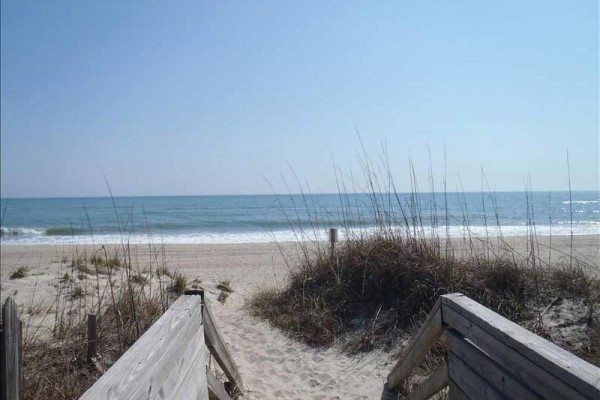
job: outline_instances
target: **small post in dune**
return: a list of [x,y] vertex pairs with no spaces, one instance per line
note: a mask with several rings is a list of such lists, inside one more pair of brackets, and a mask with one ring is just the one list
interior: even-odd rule
[[20,390],[21,386],[22,366],[22,326],[18,316],[18,310],[15,301],[9,296],[2,307],[2,332],[0,336],[0,398],[8,400],[19,400],[21,396]]
[[89,367],[94,366],[94,359],[97,354],[97,318],[95,314],[88,314],[87,329],[87,355],[86,360]]
[[330,228],[329,231],[329,238],[330,246],[331,258],[334,259],[335,257],[335,250],[336,244],[338,240],[338,229],[336,228]]

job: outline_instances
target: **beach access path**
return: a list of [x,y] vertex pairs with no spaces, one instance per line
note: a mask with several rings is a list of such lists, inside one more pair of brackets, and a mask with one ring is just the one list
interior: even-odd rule
[[[190,283],[196,278],[205,290],[224,340],[238,366],[246,387],[253,398],[322,399],[373,399],[380,392],[395,358],[388,353],[377,351],[357,356],[350,356],[335,348],[316,350],[292,340],[268,324],[249,315],[245,308],[246,302],[257,289],[284,284],[289,266],[300,257],[300,249],[296,243],[261,243],[255,244],[184,245],[165,245],[163,254],[169,268],[184,273]],[[66,271],[59,268],[61,258],[73,254],[74,246],[36,245],[0,245],[2,272],[2,302],[6,296],[13,296],[19,305],[51,299],[56,292],[52,285]],[[573,254],[594,263],[597,273],[600,256],[600,235],[574,236]],[[569,236],[554,236],[551,244],[556,250],[550,255],[555,262],[569,255],[571,250]],[[141,267],[153,256],[148,246],[132,245],[132,257]],[[234,291],[223,305],[216,300],[219,292],[216,286],[223,280],[229,280]],[[30,267],[30,276],[22,279],[8,280],[9,273],[24,265]],[[528,249],[524,238],[506,238],[507,242],[523,253]],[[540,255],[548,254],[549,237],[538,237]],[[79,246],[77,251],[82,252],[85,246]],[[456,242],[455,247],[460,248],[462,243]]]

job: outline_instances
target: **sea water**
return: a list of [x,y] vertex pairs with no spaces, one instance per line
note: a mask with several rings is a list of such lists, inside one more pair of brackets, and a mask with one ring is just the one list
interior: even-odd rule
[[326,227],[341,227],[341,235],[350,232],[368,233],[376,230],[379,223],[401,229],[422,227],[421,232],[427,234],[458,236],[465,234],[519,236],[534,232],[538,235],[600,234],[600,193],[596,191],[577,191],[570,194],[566,192],[541,192],[378,194],[343,194],[202,196],[129,197],[18,199],[1,199],[0,239],[2,244],[16,244],[155,243],[248,243],[296,240],[300,238],[326,238]]

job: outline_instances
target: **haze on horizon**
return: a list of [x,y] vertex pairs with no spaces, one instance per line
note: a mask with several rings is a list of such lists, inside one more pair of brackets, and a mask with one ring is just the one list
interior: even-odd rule
[[376,163],[384,143],[398,191],[410,191],[409,158],[413,161],[421,190],[428,189],[429,149],[438,190],[444,175],[444,146],[447,156],[448,190],[480,191],[483,168],[492,191],[521,191],[530,177],[533,190],[568,190],[566,155],[568,150],[573,190],[600,190],[599,89],[599,6],[597,1],[557,2],[512,1],[492,4],[485,2],[392,3],[328,2],[227,2],[181,1],[175,7],[162,2],[58,2],[6,0],[1,2],[1,121],[0,197],[83,197],[108,195],[106,177],[115,196],[288,193],[280,173],[295,191],[294,174],[310,192],[337,192],[333,164],[348,174],[361,175],[359,130],[365,149]]

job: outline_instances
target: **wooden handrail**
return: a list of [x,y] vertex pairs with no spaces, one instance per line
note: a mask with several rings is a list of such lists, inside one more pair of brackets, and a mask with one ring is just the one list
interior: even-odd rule
[[81,400],[115,399],[158,399],[165,395],[172,399],[197,398],[202,399],[207,397],[207,387],[205,368],[207,363],[202,324],[201,298],[197,296],[181,296],[117,361],[95,384],[82,395]]
[[13,400],[19,400],[21,395],[22,359],[22,326],[19,318],[17,305],[12,297],[7,297],[2,307],[2,330],[0,330],[0,399]]
[[421,364],[425,356],[444,331],[448,330],[449,349],[448,363],[437,369],[425,382],[408,394],[408,400],[420,400],[429,398],[450,384],[450,400],[474,398],[589,399],[600,398],[600,369],[510,321],[464,295],[456,293],[441,296],[419,330],[410,341],[402,357],[389,374],[382,396],[383,400],[395,396],[414,368]]
[[214,398],[220,400],[233,400],[229,394],[222,383],[221,383],[211,371],[207,371],[208,386],[209,396],[211,399]]
[[[243,382],[241,376],[235,363],[222,339],[222,337],[216,325],[208,304],[205,299],[204,290],[190,290],[183,293],[189,295],[200,295],[202,302],[202,306],[203,326],[206,345],[233,387],[229,390],[224,392],[231,396],[236,392],[243,393]],[[220,399],[227,399],[220,396],[221,390],[211,391],[211,387],[209,384],[209,394]],[[215,381],[217,379],[213,376]]]
[[436,369],[426,381],[409,393],[408,400],[424,400],[429,398],[443,389],[448,385],[448,373],[447,364],[445,363]]
[[401,359],[392,370],[388,376],[388,383],[391,388],[395,388],[411,373],[414,368],[422,362],[424,357],[444,331],[442,324],[441,309],[441,299],[437,300],[432,310],[423,324],[417,333],[410,341]]
[[227,348],[223,342],[219,331],[217,327],[214,323],[214,319],[208,305],[204,302],[202,310],[205,338],[207,346],[215,359],[229,380],[234,384],[238,391],[243,392],[243,384],[241,376],[238,371],[237,367]]
[[524,382],[537,393],[547,399],[600,399],[600,368],[593,365],[494,312],[462,294],[442,295],[443,321],[463,337],[491,356],[503,368],[511,372],[517,380]]

